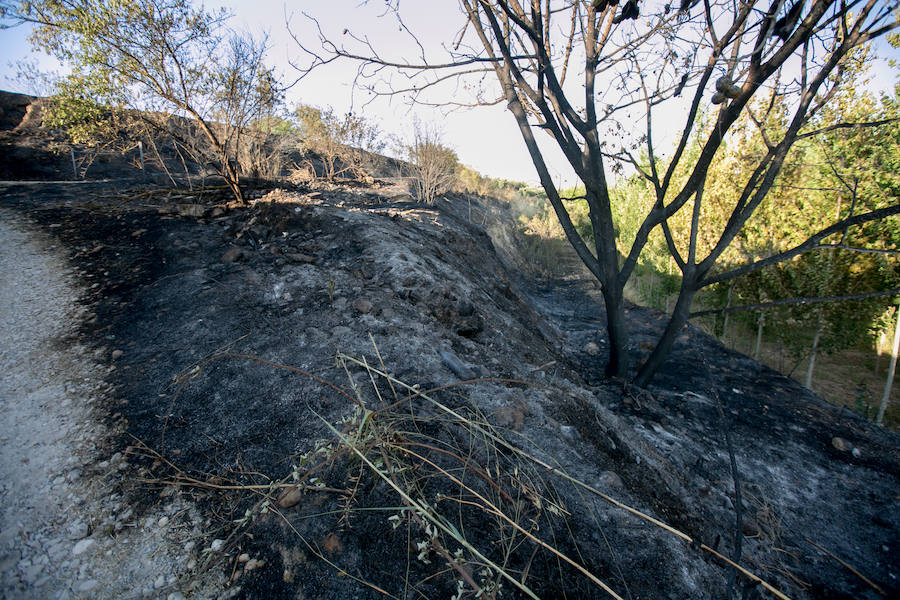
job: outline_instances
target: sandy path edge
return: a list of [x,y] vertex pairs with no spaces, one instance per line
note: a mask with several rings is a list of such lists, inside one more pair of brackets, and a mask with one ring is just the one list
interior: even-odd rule
[[[84,294],[75,271],[51,237],[35,229],[16,213],[0,208],[0,482],[0,597],[5,599],[46,598],[181,598],[179,587],[193,567],[203,523],[194,506],[183,497],[172,494],[138,518],[114,488],[130,469],[125,455],[104,450],[113,431],[103,424],[101,400],[110,390],[105,380],[118,340],[102,340],[111,347],[90,348],[73,340],[78,323],[91,316],[78,300]],[[192,583],[190,597],[216,597],[218,583],[209,579],[202,584]]]

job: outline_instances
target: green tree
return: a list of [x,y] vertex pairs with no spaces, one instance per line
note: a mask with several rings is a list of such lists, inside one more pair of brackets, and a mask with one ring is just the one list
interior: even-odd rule
[[[430,63],[426,53],[419,63],[380,54],[371,45],[349,48],[326,37],[320,51],[309,50],[312,69],[341,57],[374,66],[360,73],[381,77],[381,93],[397,92],[383,75],[387,69],[398,70],[415,82],[408,89],[414,100],[462,77],[496,81],[500,90],[479,88],[474,103],[504,103],[514,118],[548,198],[572,247],[602,286],[610,345],[609,375],[629,377],[628,327],[625,318],[624,289],[654,231],[661,228],[669,253],[682,274],[678,300],[665,331],[633,380],[645,386],[662,364],[690,316],[692,301],[700,289],[790,259],[817,244],[834,230],[807,231],[807,239],[795,247],[735,269],[720,270],[720,260],[768,195],[801,132],[839,88],[841,66],[856,48],[898,27],[894,6],[874,0],[839,3],[832,0],[787,3],[752,0],[736,4],[723,0],[652,7],[585,0],[523,3],[515,0],[460,0],[465,20],[448,56]],[[720,230],[710,229],[702,221],[705,190],[712,185],[710,167],[735,134],[734,126],[756,99],[770,92],[785,100],[787,126],[779,137],[772,136],[746,179],[730,181],[739,192]],[[650,183],[652,202],[621,261],[608,174],[628,164]],[[535,132],[549,135],[581,182],[589,209],[593,247],[578,233],[563,198],[555,185]],[[659,105],[670,102],[681,103],[680,135],[673,151],[663,158],[655,142],[661,126],[671,130],[673,122],[659,123]],[[857,215],[832,225],[838,230],[900,212],[900,205]],[[679,218],[690,224],[680,249],[669,224]],[[710,103],[718,108],[707,123],[697,118]],[[648,157],[646,171],[637,158],[641,151]],[[691,139],[697,139],[697,153],[688,152]],[[709,238],[709,252],[700,251],[703,238]],[[646,127],[635,132],[635,121]],[[398,1],[388,3],[399,12]]]
[[[228,14],[195,8],[189,0],[65,0],[21,1],[0,1],[0,17],[8,23],[25,22],[33,24],[32,44],[73,68],[59,92],[60,106],[76,105],[76,119],[90,119],[89,103],[110,110],[140,111],[139,118],[152,130],[169,134],[194,154],[201,164],[212,166],[224,180],[236,198],[242,202],[237,157],[249,124],[267,113],[281,99],[276,77],[264,64],[265,44],[250,37],[232,34],[225,27]],[[178,121],[178,117],[188,118],[190,125]]]

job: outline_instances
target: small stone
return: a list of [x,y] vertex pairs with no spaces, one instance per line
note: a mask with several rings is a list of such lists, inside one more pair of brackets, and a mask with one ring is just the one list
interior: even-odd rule
[[167,596],[167,600],[185,600],[185,596],[180,592],[176,591],[171,593]]
[[330,554],[340,553],[343,549],[343,546],[341,541],[337,534],[333,533],[325,538],[322,543],[323,548]]
[[200,204],[181,204],[177,206],[177,213],[183,217],[202,218],[206,212],[206,207]]
[[600,475],[600,480],[602,484],[608,487],[620,489],[624,487],[624,484],[620,476],[616,473],[612,471],[603,471]]
[[232,263],[240,261],[244,256],[244,251],[239,248],[231,248],[222,255],[221,261],[224,263]]
[[756,537],[759,533],[759,529],[757,521],[752,517],[748,516],[744,516],[742,523],[742,532],[744,536],[749,537]]
[[832,446],[839,451],[844,452],[851,450],[851,446],[849,442],[843,438],[839,437],[833,437],[831,441]]
[[298,504],[302,497],[302,493],[298,487],[292,487],[287,489],[281,494],[277,500],[277,505],[281,508],[289,508]]
[[76,543],[72,551],[73,555],[77,556],[82,554],[88,550],[96,541],[93,539],[83,539]]
[[68,530],[69,539],[74,540],[81,540],[87,537],[90,533],[89,525],[83,521],[77,521],[70,526]]
[[475,308],[473,304],[467,300],[460,300],[457,305],[456,310],[457,314],[463,317],[467,317],[471,316],[475,314]]
[[366,314],[372,311],[373,306],[372,302],[365,298],[357,298],[353,303],[353,308],[358,312],[362,314]]
[[246,563],[245,567],[245,571],[252,571],[259,568],[263,567],[266,563],[262,560],[258,559],[252,559]]
[[494,412],[495,421],[499,426],[512,428],[516,431],[522,431],[525,416],[522,410],[514,406],[505,406]]
[[599,355],[600,349],[597,343],[593,341],[589,341],[584,345],[583,350],[586,353],[590,355]]
[[318,260],[316,257],[309,255],[301,253],[285,253],[284,256],[289,262],[296,264],[315,264]]
[[76,586],[76,590],[81,593],[89,592],[93,590],[99,586],[99,583],[95,580],[86,580],[79,582]]
[[568,425],[560,425],[559,430],[562,436],[566,439],[570,441],[575,441],[579,439],[579,435],[575,427]]
[[165,586],[166,584],[166,580],[164,575],[159,575],[155,580],[153,585],[155,589],[159,589]]
[[462,380],[474,379],[476,376],[472,370],[463,364],[461,360],[453,353],[442,349],[438,349],[438,352],[444,364],[458,377]]
[[240,563],[245,563],[249,561],[251,556],[247,553],[243,553],[238,556],[237,561]]
[[210,548],[213,552],[217,552],[221,551],[224,546],[225,541],[221,539],[214,539],[211,544]]
[[169,518],[166,516],[164,516],[159,519],[157,523],[159,527],[166,527],[169,523]]
[[861,456],[861,452],[858,448],[854,447],[851,452],[852,456],[855,458],[860,458]]

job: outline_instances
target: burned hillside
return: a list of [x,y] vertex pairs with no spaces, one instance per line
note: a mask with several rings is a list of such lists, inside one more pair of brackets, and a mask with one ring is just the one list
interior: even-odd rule
[[[725,348],[698,330],[686,330],[656,383],[644,391],[602,377],[604,319],[597,289],[584,279],[538,280],[511,269],[515,248],[470,219],[465,202],[440,201],[434,208],[416,205],[396,181],[260,190],[251,208],[234,207],[221,193],[190,194],[126,182],[85,184],[3,184],[4,206],[23,214],[60,240],[90,291],[80,337],[110,360],[107,416],[122,432],[105,452],[126,452],[130,467],[117,476],[137,520],[146,508],[184,501],[199,505],[207,538],[196,550],[196,569],[222,569],[229,583],[222,597],[377,597],[410,593],[442,598],[473,586],[500,597],[584,597],[603,597],[602,585],[624,598],[721,598],[731,577],[747,597],[770,595],[755,576],[792,598],[863,598],[896,593],[898,440],[895,435],[824,403],[796,383]],[[662,330],[663,316],[635,305],[628,310],[637,353]],[[737,538],[744,572],[734,575],[721,557],[734,558]],[[192,571],[172,587],[190,592]],[[736,512],[735,474],[742,504]],[[730,468],[729,443],[738,472]]]

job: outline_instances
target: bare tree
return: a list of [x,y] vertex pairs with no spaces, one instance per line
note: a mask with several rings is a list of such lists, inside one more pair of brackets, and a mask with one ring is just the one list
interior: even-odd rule
[[[424,49],[415,65],[409,58],[384,56],[364,37],[345,32],[346,43],[337,43],[319,28],[321,48],[300,47],[312,57],[308,68],[317,68],[338,58],[360,62],[359,81],[376,94],[409,94],[415,100],[432,103],[440,87],[461,77],[484,79],[484,73],[492,73],[501,93],[482,87],[471,101],[453,100],[446,104],[505,104],[516,122],[548,198],[572,247],[602,286],[607,317],[610,354],[607,375],[629,376],[628,335],[623,291],[652,232],[661,227],[671,256],[682,273],[682,284],[671,319],[652,353],[633,378],[638,385],[646,385],[665,359],[690,315],[690,307],[698,290],[817,248],[827,238],[852,226],[900,213],[898,204],[848,216],[810,235],[804,242],[738,268],[716,271],[719,259],[763,201],[775,181],[795,140],[818,133],[810,130],[813,117],[832,98],[841,81],[842,65],[856,48],[899,27],[893,3],[874,0],[684,0],[679,7],[635,1],[461,0],[464,21],[444,60],[428,61]],[[704,195],[710,167],[739,117],[757,105],[750,100],[766,98],[758,104],[765,111],[777,100],[790,111],[787,128],[777,133],[767,130],[765,113],[751,115],[765,137],[767,149],[747,179],[732,183],[742,190],[724,227],[714,232],[702,231],[709,244],[698,244]],[[610,204],[610,171],[633,168],[651,183],[654,199],[624,257],[617,251],[616,226]],[[535,130],[542,130],[557,144],[584,188],[593,236],[591,246],[577,233],[536,139]],[[681,211],[689,213],[690,239],[679,248],[667,222]],[[662,154],[657,138],[670,131],[678,131],[672,151]],[[698,119],[710,105],[717,110],[711,120]],[[401,20],[400,2],[392,1],[393,15]],[[664,105],[678,105],[659,122]],[[402,86],[384,73],[402,73]]]
[[317,171],[312,154],[318,160],[322,174],[328,180],[332,180],[339,176],[361,177],[365,175],[364,167],[369,153],[378,153],[384,148],[379,127],[360,116],[349,113],[340,116],[330,107],[321,108],[305,105],[298,105],[294,112],[299,127],[300,147],[307,155],[306,166],[314,175]]
[[426,204],[433,205],[438,196],[448,191],[453,183],[458,162],[456,154],[449,148],[443,145],[440,134],[437,129],[418,120],[415,122],[412,143],[405,146],[406,157],[411,165],[417,198]]

